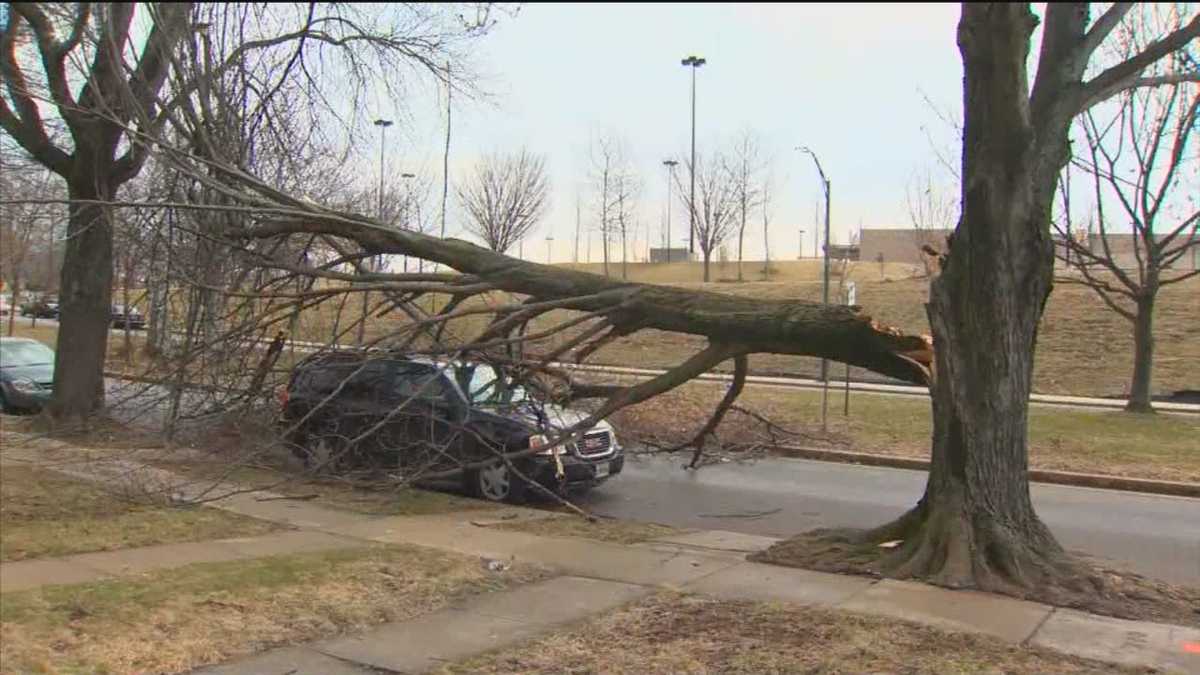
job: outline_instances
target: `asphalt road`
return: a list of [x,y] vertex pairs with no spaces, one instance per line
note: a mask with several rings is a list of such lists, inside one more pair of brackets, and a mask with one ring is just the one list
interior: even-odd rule
[[[681,468],[684,457],[630,457],[622,474],[578,499],[580,504],[599,514],[690,528],[713,529],[774,536],[786,536],[818,527],[868,527],[888,521],[919,500],[925,483],[925,472],[789,459],[767,459],[749,463],[728,463],[690,472]],[[1035,484],[1032,495],[1038,512],[1065,547],[1163,581],[1200,587],[1200,500],[1084,488]]]

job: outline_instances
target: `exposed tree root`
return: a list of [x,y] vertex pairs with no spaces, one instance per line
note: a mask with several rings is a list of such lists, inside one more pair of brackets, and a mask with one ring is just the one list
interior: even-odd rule
[[1034,520],[1029,531],[1007,527],[996,518],[962,516],[961,506],[946,502],[932,508],[925,500],[896,520],[871,530],[820,529],[801,534],[750,556],[755,561],[831,572],[923,581],[948,588],[980,590],[1127,619],[1164,621],[1177,624],[1200,625],[1200,589],[1174,586],[1126,572],[1108,569],[1060,548],[1041,521]]

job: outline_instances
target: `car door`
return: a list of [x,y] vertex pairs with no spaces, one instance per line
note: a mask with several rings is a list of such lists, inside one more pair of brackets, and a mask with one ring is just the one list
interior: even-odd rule
[[393,418],[398,422],[394,428],[403,430],[404,439],[395,439],[402,452],[401,463],[416,466],[440,466],[453,464],[452,457],[458,457],[465,406],[456,390],[437,366],[412,362],[398,365],[394,374],[391,405]]

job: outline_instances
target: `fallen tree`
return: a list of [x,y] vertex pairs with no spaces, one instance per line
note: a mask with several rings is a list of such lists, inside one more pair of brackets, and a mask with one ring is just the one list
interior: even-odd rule
[[[1038,326],[1052,283],[1053,257],[1049,220],[1060,171],[1069,158],[1069,124],[1080,111],[1131,87],[1152,86],[1161,80],[1140,77],[1144,69],[1200,36],[1200,16],[1156,40],[1135,55],[1085,80],[1090,58],[1134,6],[1116,4],[1092,24],[1086,3],[1048,6],[1037,77],[1031,88],[1025,66],[1037,19],[1025,4],[964,5],[958,38],[965,68],[962,215],[930,287],[929,315],[933,336],[906,335],[874,322],[857,308],[734,297],[705,291],[612,281],[596,275],[516,260],[466,242],[389,229],[371,219],[294,197],[231,165],[157,144],[159,158],[222,197],[222,203],[144,204],[140,207],[241,211],[240,224],[210,234],[238,260],[274,271],[265,283],[249,289],[224,289],[230,297],[278,299],[280,311],[257,322],[260,334],[292,310],[356,292],[380,293],[385,299],[372,314],[399,312],[408,318],[403,327],[374,341],[381,347],[449,356],[477,353],[528,373],[549,375],[568,383],[566,397],[601,400],[591,415],[556,439],[560,444],[595,420],[668,391],[733,358],[743,372],[745,355],[757,353],[794,354],[834,359],[931,388],[935,423],[930,476],[919,504],[894,522],[866,532],[825,532],[784,544],[764,556],[772,560],[839,568],[858,564],[876,573],[1023,594],[1052,590],[1080,594],[1092,592],[1106,583],[1060,546],[1032,508],[1028,478],[1027,411]],[[703,336],[709,345],[658,377],[633,385],[580,386],[548,365],[569,352],[580,362],[608,343],[649,328]],[[449,266],[456,274],[373,273],[362,265],[364,258],[386,254],[407,255]],[[266,254],[298,241],[324,249],[329,255],[290,260]],[[490,316],[484,326],[469,336],[450,335],[448,327],[458,318]],[[548,326],[535,324],[561,309],[575,313]],[[430,294],[450,298],[438,308],[419,302]],[[734,404],[736,389],[720,403],[715,420]],[[292,284],[297,279],[323,280],[324,285]],[[500,297],[497,303],[469,303],[487,297]],[[702,443],[707,424],[693,443]]]

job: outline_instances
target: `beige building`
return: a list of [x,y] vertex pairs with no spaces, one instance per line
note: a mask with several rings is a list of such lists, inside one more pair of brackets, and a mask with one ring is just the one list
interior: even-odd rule
[[[1100,256],[1110,255],[1120,268],[1128,270],[1139,268],[1138,256],[1143,253],[1143,249],[1135,239],[1135,235],[1130,233],[1109,233],[1103,236],[1098,233],[1087,234],[1087,249]],[[1200,234],[1194,234],[1191,238],[1193,242],[1191,248],[1175,261],[1168,269],[1193,270],[1200,269]],[[1056,265],[1063,266],[1062,255],[1064,247],[1060,237],[1056,237]],[[1172,250],[1187,241],[1187,235],[1180,235],[1170,245]],[[1161,241],[1164,235],[1158,235],[1157,239]],[[1105,241],[1107,241],[1107,254],[1105,248]]]
[[925,265],[925,257],[921,250],[925,244],[939,251],[944,251],[946,238],[953,230],[884,229],[860,229],[859,247],[860,251],[859,259],[866,262],[879,262],[908,264],[921,266]]

